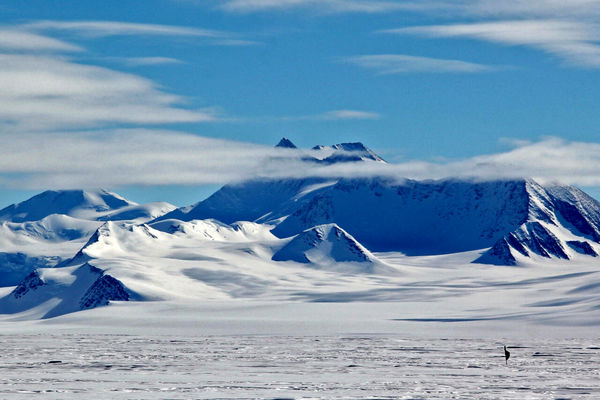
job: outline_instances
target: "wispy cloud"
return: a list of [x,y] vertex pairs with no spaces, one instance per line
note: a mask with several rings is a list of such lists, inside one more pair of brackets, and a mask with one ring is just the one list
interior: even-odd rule
[[[46,131],[55,129],[96,127],[114,124],[127,124],[136,125],[212,121],[216,119],[216,113],[210,109],[191,109],[185,107],[185,99],[166,92],[157,84],[149,79],[103,67],[79,63],[61,53],[83,50],[79,47],[53,38],[35,33],[4,29],[0,31],[0,127],[21,132],[29,130]],[[165,58],[146,58],[134,60],[139,64],[174,62]]]
[[[258,177],[273,178],[295,178],[313,176],[358,178],[380,176],[396,179],[439,179],[451,177],[488,180],[532,177],[544,182],[556,181],[587,186],[600,186],[600,142],[569,142],[553,137],[534,142],[519,142],[510,151],[453,161],[435,162],[413,160],[395,164],[369,163],[341,163],[327,166],[301,161],[307,153],[301,150],[281,149],[242,142],[214,139],[178,132],[134,129],[130,130],[47,134],[43,135],[11,133],[3,136],[3,145],[0,149],[0,184],[12,187],[35,189],[54,187],[73,187],[138,185],[209,184],[241,181]],[[30,146],[34,140],[38,145]]]
[[558,17],[563,18],[579,17],[588,18],[600,15],[600,0],[571,0],[567,1],[561,0],[504,0],[500,1],[496,0],[449,0],[446,5],[463,14],[477,15],[489,17],[530,18],[528,17],[554,18]]
[[273,11],[304,10],[323,15],[338,13],[381,13],[399,11],[417,12],[444,18],[462,16],[482,16],[496,18],[506,18],[557,17],[564,18],[577,17],[590,18],[600,14],[600,0],[594,0],[500,0],[361,0],[221,0],[208,2],[204,0],[196,2],[203,4],[217,4],[217,8],[228,12],[243,13]]
[[277,11],[295,9],[307,9],[319,13],[380,13],[392,11],[416,11],[429,9],[443,5],[441,1],[428,2],[393,0],[225,0],[220,4],[219,8],[229,12],[244,13],[266,11]]
[[475,39],[507,45],[517,45],[533,47],[561,58],[572,64],[588,67],[600,67],[600,27],[593,23],[558,20],[512,20],[508,21],[501,21],[461,24],[410,27],[388,30],[383,32],[395,34],[407,34],[441,38],[464,38]]
[[355,110],[345,109],[347,110],[335,110],[313,116],[317,119],[332,120],[370,120],[377,119],[381,118],[381,115],[377,113],[367,111]]
[[81,35],[85,35],[93,37],[145,35],[160,36],[182,36],[205,37],[220,37],[229,36],[229,34],[220,31],[203,29],[181,26],[110,21],[70,21],[42,20],[21,25],[22,28],[45,31],[53,30],[74,32]]
[[234,33],[223,31],[184,26],[126,22],[116,21],[70,21],[44,20],[42,21],[35,21],[20,25],[20,29],[32,31],[48,32],[56,31],[75,34],[80,37],[96,38],[114,36],[156,36],[179,37],[192,37],[205,39],[207,44],[227,46],[245,46],[258,44],[257,42],[245,39]]
[[445,73],[473,73],[491,71],[495,69],[494,67],[465,61],[422,57],[396,54],[381,54],[379,55],[364,55],[345,58],[342,61],[364,68],[372,70],[379,74],[394,74],[416,72]]
[[375,120],[381,118],[381,114],[371,111],[351,109],[340,109],[327,111],[321,113],[298,115],[270,116],[266,116],[250,118],[235,118],[227,120],[228,122],[245,123],[253,122],[258,123],[285,122],[312,121],[337,121],[368,120]]
[[96,66],[79,64],[64,58],[36,55],[10,54],[0,54],[0,121],[14,129],[28,129],[45,130],[63,127],[85,127],[103,125],[113,123],[138,124],[154,124],[184,122],[199,122],[215,120],[215,114],[209,110],[192,110],[178,107],[185,99],[164,92],[152,81],[138,76]]
[[122,63],[129,66],[149,66],[156,65],[177,64],[181,64],[184,62],[176,58],[164,57],[121,57],[123,58],[116,57],[112,57],[111,59]]
[[78,52],[83,50],[81,47],[53,38],[26,31],[14,29],[0,29],[0,50],[9,51],[23,51],[28,52],[32,51],[43,52]]

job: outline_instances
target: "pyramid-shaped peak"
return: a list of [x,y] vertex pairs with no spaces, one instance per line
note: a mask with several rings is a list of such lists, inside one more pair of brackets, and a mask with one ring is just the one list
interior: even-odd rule
[[302,232],[295,237],[286,245],[273,255],[273,261],[294,261],[302,263],[313,263],[318,264],[335,262],[375,262],[375,257],[353,237],[337,225],[333,223],[315,226]]
[[296,149],[297,147],[292,141],[284,137],[283,137],[275,147],[283,148],[287,148]]

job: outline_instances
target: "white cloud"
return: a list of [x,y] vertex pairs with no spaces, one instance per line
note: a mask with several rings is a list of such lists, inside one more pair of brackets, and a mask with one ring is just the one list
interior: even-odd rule
[[[346,13],[381,13],[399,11],[419,12],[443,18],[462,16],[482,16],[496,18],[528,18],[532,17],[553,18],[592,18],[600,14],[600,0],[453,0],[309,0],[215,0],[207,3],[218,4],[218,8],[228,12],[244,13],[269,11],[306,10],[319,14]],[[196,2],[202,4],[207,4],[206,0]]]
[[115,186],[131,184],[151,185],[158,184],[179,184],[216,183],[248,177],[260,170],[267,157],[276,155],[276,150],[269,147],[209,138],[176,132],[153,130],[132,129],[127,130],[34,134],[3,134],[0,149],[0,181],[6,185],[31,188],[52,187],[62,187]]
[[573,64],[588,67],[600,67],[600,26],[591,23],[560,20],[504,20],[500,21],[463,24],[425,26],[410,27],[388,30],[383,32],[397,34],[408,34],[442,38],[464,38],[475,39],[507,45],[517,45],[533,47],[559,57]]
[[215,119],[214,111],[206,110],[190,110],[177,106],[184,101],[180,97],[163,92],[154,82],[132,74],[128,74],[101,67],[79,64],[61,57],[17,54],[0,54],[0,122],[20,130],[29,129],[46,130],[63,127],[86,127],[114,123],[139,124],[151,124],[210,121]]
[[241,123],[256,122],[260,123],[265,122],[286,122],[309,121],[322,121],[365,120],[373,120],[381,118],[380,114],[375,112],[362,110],[348,109],[338,109],[315,114],[279,116],[267,116],[251,118],[236,118],[227,120],[227,121]]
[[380,74],[392,74],[416,72],[447,73],[472,73],[490,71],[494,69],[494,67],[457,60],[441,59],[395,54],[382,54],[378,55],[364,55],[345,58],[343,61],[359,66],[363,68],[370,69]]
[[21,27],[33,30],[41,30],[45,31],[49,30],[68,31],[75,32],[79,34],[95,37],[134,35],[173,36],[209,37],[216,38],[230,36],[225,32],[181,26],[110,21],[68,21],[42,20],[21,25]]
[[226,0],[218,7],[229,12],[245,13],[252,12],[295,9],[299,8],[312,10],[319,13],[382,13],[392,11],[413,11],[430,9],[436,7],[443,6],[443,2],[437,1],[431,3],[427,2],[391,0]]
[[63,41],[33,33],[20,30],[10,29],[0,29],[0,49],[3,50],[14,51],[63,52],[75,52],[82,51],[83,49],[75,45]]
[[316,118],[328,120],[366,120],[379,119],[381,115],[377,113],[365,111],[345,109],[346,110],[336,110],[327,112],[316,116]]
[[183,26],[154,24],[113,21],[68,21],[44,20],[42,21],[36,21],[20,25],[20,29],[35,31],[56,31],[76,34],[79,37],[85,37],[94,38],[114,36],[158,36],[181,37],[192,37],[205,39],[207,44],[225,46],[245,46],[258,44],[256,42],[239,38],[237,34],[230,32]]
[[121,62],[126,65],[133,66],[147,66],[158,65],[177,64],[181,64],[184,62],[176,58],[164,57],[133,57],[117,58],[113,57],[114,60]]
[[453,161],[433,162],[413,160],[396,164],[368,163],[344,163],[325,166],[302,161],[301,156],[308,154],[301,150],[281,149],[242,142],[216,139],[170,131],[132,129],[128,130],[67,133],[48,133],[44,135],[11,133],[3,135],[0,150],[0,183],[6,186],[32,189],[78,187],[116,187],[127,185],[219,184],[261,177],[272,178],[294,178],[312,176],[339,177],[366,177],[381,176],[393,178],[436,179],[455,177],[474,179],[503,179],[532,177],[543,182],[552,181],[589,186],[600,186],[600,143],[569,142],[556,138],[549,138],[534,142],[518,142],[513,149],[505,152]]
[[500,1],[496,0],[451,0],[447,3],[453,6],[455,10],[465,14],[480,15],[492,17],[526,18],[531,17],[540,17],[544,18],[551,17],[569,18],[574,17],[592,18],[600,14],[600,0],[504,0]]

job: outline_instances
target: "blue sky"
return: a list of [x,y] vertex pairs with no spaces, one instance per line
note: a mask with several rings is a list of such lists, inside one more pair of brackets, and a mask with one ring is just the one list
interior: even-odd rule
[[49,188],[105,186],[139,202],[166,200],[182,206],[199,200],[222,183],[255,175],[277,176],[272,166],[264,170],[264,158],[283,135],[301,147],[359,140],[396,165],[394,173],[416,178],[437,178],[452,175],[507,176],[507,170],[545,180],[555,179],[584,187],[598,198],[600,181],[598,90],[600,86],[600,1],[512,0],[438,1],[366,0],[148,0],[88,2],[8,1],[0,5],[0,132],[4,144],[0,150],[0,202],[3,206]]

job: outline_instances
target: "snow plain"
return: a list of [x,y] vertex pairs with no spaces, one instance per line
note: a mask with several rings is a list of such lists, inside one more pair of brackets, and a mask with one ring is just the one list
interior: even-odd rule
[[488,399],[595,399],[600,391],[597,366],[600,361],[600,349],[594,340],[520,340],[511,343],[512,357],[505,366],[501,341],[480,339],[422,339],[374,335],[308,336],[245,335],[217,336],[91,334],[39,334],[2,335],[3,350],[0,380],[0,397],[7,399],[37,398],[64,399],[98,398],[103,399],[297,399],[301,398],[354,399],[448,399],[453,398]]
[[[594,288],[600,286],[595,265],[563,260],[509,268],[469,263],[475,253],[442,256],[411,257],[390,253],[375,253],[376,258],[402,271],[396,275],[342,273],[283,263],[274,268],[271,262],[238,268],[220,262],[219,269],[227,278],[200,272],[197,278],[210,279],[215,298],[207,300],[179,297],[147,302],[116,302],[108,306],[40,320],[36,311],[0,317],[1,363],[0,398],[77,399],[87,397],[114,399],[293,399],[308,398],[333,399],[449,399],[596,399],[600,393],[598,328],[600,314]],[[202,251],[216,257],[226,253],[235,260],[236,251],[249,246],[245,240],[234,245],[210,240]],[[255,287],[254,298],[229,296],[248,286],[243,269],[262,271],[262,279],[273,278]],[[170,261],[184,271],[186,263],[198,263],[191,245],[184,259]],[[504,362],[502,344],[507,344],[512,354],[507,367]],[[288,278],[288,282],[274,287],[272,282]],[[143,258],[136,259],[136,266],[143,265]]]

